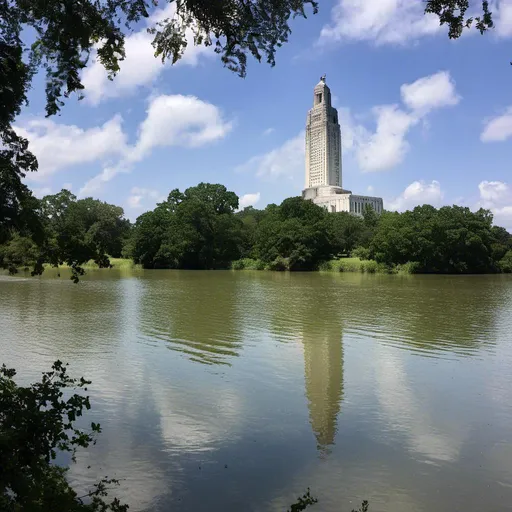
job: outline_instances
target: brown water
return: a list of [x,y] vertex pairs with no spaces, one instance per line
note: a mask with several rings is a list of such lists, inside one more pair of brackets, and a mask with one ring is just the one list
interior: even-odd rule
[[124,479],[117,494],[131,505],[132,511],[282,511],[309,486],[319,502],[311,511],[346,511],[368,498],[371,512],[458,511],[486,512],[512,510],[512,279],[506,276],[410,277],[310,273],[138,271],[92,270],[79,285],[47,273],[42,279],[0,277],[0,361],[17,368],[22,381],[35,378],[57,358],[70,362],[71,373],[92,379],[92,410],[87,420],[100,422],[104,430],[97,445],[82,455],[71,471],[73,483],[82,488],[104,474]]

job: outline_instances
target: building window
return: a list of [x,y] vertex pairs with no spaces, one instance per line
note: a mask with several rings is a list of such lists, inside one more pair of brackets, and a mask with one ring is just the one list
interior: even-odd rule
[[335,213],[336,211],[336,207],[335,205],[331,205],[331,212]]
[[318,94],[317,95],[317,104],[323,103],[322,102],[322,94],[320,93]]

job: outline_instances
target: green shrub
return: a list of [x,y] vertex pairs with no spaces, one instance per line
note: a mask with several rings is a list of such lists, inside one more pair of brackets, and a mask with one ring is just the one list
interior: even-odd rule
[[368,260],[364,261],[361,261],[361,270],[362,272],[371,273],[376,273],[378,269],[378,265],[376,261],[372,260]]
[[505,255],[499,262],[499,267],[502,273],[512,273],[512,250],[509,250]]
[[396,273],[401,274],[414,274],[419,272],[420,270],[420,266],[419,262],[417,262],[411,261],[413,262],[408,262],[404,264],[398,265],[396,267]]
[[339,272],[362,272],[362,262],[357,258],[344,258],[339,260]]
[[275,260],[268,264],[268,270],[277,271],[285,271],[289,270],[289,263],[287,259],[282,257],[278,256]]
[[244,258],[239,260],[233,261],[231,264],[231,270],[265,270],[265,263],[260,260],[248,258]]
[[333,269],[333,263],[337,260],[333,260],[329,261],[325,261],[319,264],[319,266],[318,270],[321,271],[332,271]]
[[370,258],[370,251],[368,248],[360,246],[356,248],[351,252],[351,256],[354,258],[358,258],[361,260],[369,260]]

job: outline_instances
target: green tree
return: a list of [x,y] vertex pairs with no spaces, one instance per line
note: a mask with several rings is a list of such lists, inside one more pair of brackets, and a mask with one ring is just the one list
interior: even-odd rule
[[503,257],[499,262],[499,267],[502,272],[507,273],[512,273],[512,250],[509,250]]
[[255,240],[254,254],[259,259],[270,264],[272,268],[278,269],[301,270],[314,270],[320,262],[329,259],[333,253],[328,228],[328,215],[326,211],[312,202],[298,197],[285,199],[280,206],[270,205],[266,210],[266,214],[258,225]]
[[[73,271],[72,278],[77,280],[82,271],[80,265],[92,259],[101,267],[108,267],[110,264],[108,256],[121,257],[122,248],[130,230],[130,222],[124,218],[123,208],[91,198],[78,200],[70,191],[63,190],[57,194],[46,196],[41,200],[41,210],[46,234],[39,258],[39,267],[45,262],[55,265],[66,263],[70,265]],[[36,265],[36,271],[41,270]]]
[[145,213],[137,219],[132,234],[131,244],[134,261],[141,264],[146,268],[183,268],[198,269],[227,268],[232,261],[240,258],[242,246],[242,221],[234,214],[238,204],[238,196],[221,185],[200,183],[197,187],[191,187],[182,193],[178,190],[171,191],[167,200],[161,203],[151,212]]
[[39,255],[39,248],[31,238],[15,233],[9,242],[3,245],[0,245],[0,266],[7,268],[13,273],[20,267],[27,268],[35,265]]
[[90,406],[89,397],[84,395],[90,382],[83,379],[74,379],[68,376],[66,366],[57,360],[49,372],[43,373],[41,381],[26,387],[18,386],[14,380],[16,372],[3,365],[0,369],[0,510],[8,512],[26,511],[35,512],[125,512],[129,508],[116,498],[109,502],[105,501],[108,485],[117,481],[106,479],[102,480],[85,496],[80,497],[66,480],[67,469],[53,464],[58,452],[69,452],[73,462],[78,448],[86,448],[95,441],[95,436],[101,431],[99,424],[91,423],[89,432],[75,427],[75,422]]
[[479,273],[497,271],[497,263],[492,256],[494,239],[492,229],[492,213],[483,209],[473,213],[468,208],[456,206],[437,209],[429,205],[425,205],[401,214],[396,212],[385,212],[381,217],[370,245],[371,252],[377,261],[391,265],[417,261],[420,272],[449,273]]
[[358,246],[365,244],[366,240],[365,234],[367,230],[364,221],[359,217],[346,212],[330,213],[327,218],[333,251],[333,255],[340,256],[345,255],[350,253]]

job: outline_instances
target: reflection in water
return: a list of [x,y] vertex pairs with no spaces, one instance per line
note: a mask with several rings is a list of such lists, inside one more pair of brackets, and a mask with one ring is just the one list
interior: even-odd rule
[[159,278],[151,280],[151,286],[147,286],[141,304],[141,330],[151,341],[156,339],[169,342],[168,348],[185,354],[194,361],[206,364],[230,364],[231,358],[236,357],[241,345],[241,332],[240,319],[236,315],[236,308],[238,297],[237,281],[232,279],[219,280],[210,272],[193,272],[187,273],[171,271],[153,276]]
[[287,275],[275,277],[279,284],[279,291],[268,294],[272,302],[266,305],[273,313],[273,329],[279,339],[286,341],[291,338],[302,342],[304,354],[305,393],[307,399],[311,427],[317,441],[317,447],[321,452],[328,451],[329,446],[334,444],[337,430],[337,417],[340,412],[343,395],[343,355],[342,322],[343,302],[342,295],[336,293],[336,283],[329,279],[308,280],[302,281],[301,277],[307,278],[307,274],[297,278]]
[[311,426],[316,437],[319,449],[324,449],[334,443],[337,427],[337,417],[339,413],[343,396],[343,358],[342,341],[340,337],[340,330],[330,328],[324,333],[315,332],[309,333],[306,329],[303,334],[305,369],[306,393],[309,404],[309,411]]
[[510,374],[512,370],[512,281],[501,276],[411,277],[320,274],[136,271],[123,275],[109,270],[92,272],[77,287],[65,279],[0,279],[0,361],[19,368],[21,379],[33,379],[56,358],[71,361],[71,372],[91,378],[93,408],[86,420],[101,422],[103,431],[97,446],[82,454],[69,475],[82,488],[106,474],[123,479],[119,494],[130,503],[132,511],[167,511],[284,510],[308,485],[319,498],[318,511],[349,510],[364,498],[369,498],[373,509],[385,512],[471,510],[504,510],[512,500],[512,473],[507,465],[512,438]]

